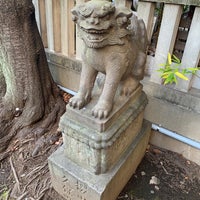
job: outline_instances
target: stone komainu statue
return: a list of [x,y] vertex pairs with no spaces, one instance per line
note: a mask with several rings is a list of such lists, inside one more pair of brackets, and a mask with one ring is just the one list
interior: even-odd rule
[[102,92],[96,105],[92,110],[92,114],[97,118],[106,118],[112,109],[113,101],[116,91],[120,84],[121,94],[128,96],[137,88],[141,79],[143,79],[144,73],[144,68],[146,60],[147,36],[145,26],[143,21],[138,19],[128,8],[120,6],[118,7],[112,2],[104,0],[92,0],[79,5],[72,9],[73,21],[78,25],[79,35],[84,42],[85,46],[82,56],[83,62],[79,91],[70,101],[70,106],[80,109],[90,101],[93,87],[98,72],[103,72],[106,76]]

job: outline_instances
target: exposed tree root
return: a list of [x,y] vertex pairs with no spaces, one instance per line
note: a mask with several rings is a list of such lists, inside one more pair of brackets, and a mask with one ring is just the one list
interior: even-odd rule
[[[56,150],[58,146],[62,145],[62,139],[61,134],[57,129],[57,124],[51,127],[51,131],[43,132],[42,136],[40,135],[29,134],[22,139],[23,131],[21,133],[22,135],[18,134],[14,136],[10,143],[6,153],[0,155],[1,162],[8,162],[9,160],[10,166],[10,174],[12,174],[13,180],[15,184],[14,184],[10,193],[11,198],[18,199],[24,199],[26,198],[36,200],[44,199],[43,198],[46,192],[52,188],[50,178],[47,160],[50,154]],[[35,126],[32,130],[36,131]],[[12,152],[12,158],[10,157]],[[29,136],[32,135],[32,138]]]
[[20,183],[18,177],[18,176],[14,167],[11,156],[10,159],[10,164],[15,180],[16,184],[15,182],[17,188],[19,192],[21,192],[20,187]]
[[[35,173],[30,177],[25,176],[34,170],[35,166],[43,165],[52,151],[56,149],[55,141],[59,140],[60,134],[57,130],[59,118],[65,112],[65,104],[60,95],[59,90],[53,80],[50,73],[43,45],[37,26],[32,1],[28,0],[7,0],[5,1],[0,1],[0,7],[4,10],[0,15],[0,159],[1,163],[9,163],[10,170],[9,174],[14,174],[13,179],[16,183],[16,190],[12,189],[11,195],[18,199],[41,199],[44,192],[49,186],[43,182],[47,178],[48,170],[47,165]],[[38,185],[37,195],[34,193],[33,186],[37,181]],[[12,161],[9,162],[9,158],[12,153]],[[38,178],[43,177],[38,182]],[[19,184],[21,190],[19,192]]]
[[[10,170],[9,174],[11,174],[14,182],[13,186],[9,188],[9,198],[14,199],[20,200],[25,199],[39,200],[44,199],[45,194],[52,188],[50,178],[47,162],[48,157],[51,153],[55,151],[58,146],[62,143],[61,133],[58,129],[58,124],[60,117],[65,111],[65,104],[63,100],[59,99],[52,108],[50,113],[45,115],[42,119],[28,126],[23,127],[23,124],[21,118],[22,115],[17,116],[13,115],[14,116],[7,121],[1,114],[0,128],[0,161],[1,163],[5,162],[10,163]],[[6,112],[1,112],[2,114]]]
[[[65,111],[65,104],[63,100],[59,99],[52,108],[50,113],[45,115],[42,119],[36,122],[24,127],[21,118],[22,115],[16,116],[14,115],[10,120],[0,120],[0,130],[4,130],[0,134],[0,163],[6,162],[10,163],[10,174],[12,174],[14,184],[11,191],[9,193],[9,197],[16,199],[23,199],[27,198],[29,199],[38,200],[42,199],[47,191],[51,189],[51,184],[50,177],[48,169],[47,161],[48,157],[62,142],[61,133],[58,129],[58,124],[60,117]],[[4,117],[1,114],[1,119]]]
[[[22,114],[18,116],[17,114],[12,111],[9,113],[7,109],[1,106],[4,104],[0,104],[1,105],[0,110],[0,153],[3,151],[7,152],[6,149],[9,148],[9,144],[13,137],[18,136],[16,137],[21,137],[23,138],[29,135],[28,137],[33,137],[42,140],[41,137],[42,136],[53,128],[58,121],[60,117],[64,112],[65,110],[65,106],[64,101],[62,101],[60,97],[58,100],[55,104],[50,113],[45,115],[42,119],[39,119],[36,123],[29,120],[28,125],[25,122],[26,117],[26,113],[23,112]],[[4,156],[0,154],[0,158]],[[38,146],[41,146],[38,141]],[[28,109],[26,109],[27,111],[28,113]],[[38,149],[37,152],[39,151]]]

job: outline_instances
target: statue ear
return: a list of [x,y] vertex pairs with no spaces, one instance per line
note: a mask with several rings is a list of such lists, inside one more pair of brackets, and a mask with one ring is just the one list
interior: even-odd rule
[[119,10],[118,11],[116,15],[116,20],[118,18],[122,18],[126,17],[127,19],[128,20],[133,14],[129,9],[123,8]]
[[116,15],[115,17],[118,25],[120,27],[129,25],[130,21],[129,20],[133,13],[128,9],[126,8],[119,8],[121,9],[117,10]]
[[75,7],[71,10],[72,16],[72,20],[76,23],[78,19],[78,13],[77,9],[78,11],[77,7]]

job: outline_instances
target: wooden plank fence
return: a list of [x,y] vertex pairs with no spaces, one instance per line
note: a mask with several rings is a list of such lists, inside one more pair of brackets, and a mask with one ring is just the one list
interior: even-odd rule
[[[138,3],[137,13],[138,17],[143,19],[146,25],[149,39],[150,41],[154,33],[155,23],[157,19],[155,15],[158,3],[162,4],[162,19],[157,32],[157,39],[153,55],[148,55],[148,60],[146,66],[146,74],[150,77],[150,81],[160,84],[162,84],[162,80],[160,78],[160,74],[156,71],[160,68],[160,64],[166,62],[168,53],[181,52],[182,63],[181,68],[196,67],[198,66],[200,57],[200,1],[196,0],[143,0]],[[75,4],[79,4],[84,2],[87,0],[33,0],[36,10],[36,17],[38,25],[44,44],[48,51],[58,53],[62,55],[80,60],[83,45],[81,40],[77,37],[76,28],[71,19],[71,13],[70,11]],[[178,90],[187,92],[191,88],[200,89],[200,79],[194,76],[190,76],[188,81],[179,81],[179,84],[174,87]],[[185,5],[189,6],[193,6],[193,15],[190,21],[190,25],[187,30],[187,33],[181,32],[180,25],[181,27],[181,20],[183,16],[183,12]],[[115,4],[121,4],[125,6],[131,7],[132,1],[130,0],[115,0]],[[176,41],[184,41],[184,44]]]

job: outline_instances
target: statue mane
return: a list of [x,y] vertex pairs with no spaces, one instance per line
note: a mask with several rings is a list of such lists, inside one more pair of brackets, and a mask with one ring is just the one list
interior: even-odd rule
[[85,43],[89,48],[100,48],[111,45],[124,45],[124,38],[129,35],[131,35],[131,31],[129,31],[128,26],[130,23],[130,18],[133,14],[127,8],[123,7],[116,8],[114,4],[110,2],[103,0],[93,0],[86,3],[78,5],[72,10],[73,18],[74,22],[77,23],[79,30],[79,36]]

